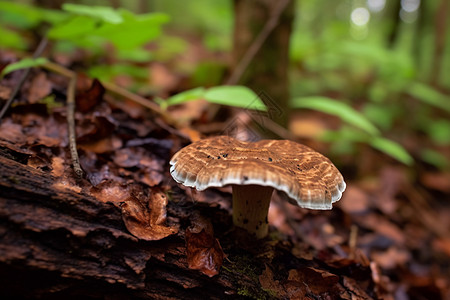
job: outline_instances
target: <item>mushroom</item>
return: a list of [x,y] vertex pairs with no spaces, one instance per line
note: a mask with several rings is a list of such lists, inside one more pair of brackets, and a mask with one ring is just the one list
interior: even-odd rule
[[228,136],[217,136],[192,143],[175,153],[170,162],[170,172],[175,181],[184,185],[201,191],[211,187],[222,187],[228,185],[232,185],[233,219],[234,225],[242,228],[255,235],[258,239],[266,237],[268,233],[268,211],[271,198],[274,189],[286,196],[290,202],[303,208],[327,210],[332,208],[332,204],[340,199],[346,187],[343,177],[329,159],[308,147],[289,140],[262,140],[255,142],[243,142]]

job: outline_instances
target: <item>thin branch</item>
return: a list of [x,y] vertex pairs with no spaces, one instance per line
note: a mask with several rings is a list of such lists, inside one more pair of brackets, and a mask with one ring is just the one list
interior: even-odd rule
[[233,85],[238,83],[243,74],[270,34],[274,30],[278,23],[280,17],[282,13],[289,4],[290,0],[284,0],[279,2],[273,11],[269,19],[261,31],[247,50],[244,55],[241,59],[226,83],[226,85]]
[[[29,73],[31,68],[26,68],[25,70],[24,68],[22,75],[19,80],[12,93],[0,112],[0,124],[4,115],[8,109],[11,105],[19,91],[23,85]],[[47,45],[48,41],[47,38],[43,37],[38,46],[34,52],[32,56],[32,58],[39,58]]]
[[163,117],[168,123],[176,125],[177,121],[158,105],[155,103],[141,96],[131,92],[119,86],[106,82],[102,82],[102,85],[110,92],[114,93],[123,97],[131,100],[157,113]]
[[76,76],[72,76],[69,83],[67,90],[67,117],[68,127],[69,147],[74,171],[78,178],[82,178],[83,174],[79,160],[77,149],[76,139],[75,124],[75,102],[76,82],[77,78]]
[[77,149],[76,139],[75,122],[75,104],[76,82],[77,78],[76,73],[57,64],[51,62],[47,62],[43,67],[58,74],[62,75],[69,78],[70,80],[67,90],[67,108],[66,106],[67,114],[68,134],[69,144],[69,148],[71,156],[72,163],[75,174],[80,178],[83,176],[83,171],[80,164]]

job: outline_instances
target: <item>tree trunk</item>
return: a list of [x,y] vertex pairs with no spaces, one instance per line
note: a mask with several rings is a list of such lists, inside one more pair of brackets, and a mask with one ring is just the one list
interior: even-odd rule
[[435,40],[434,45],[434,51],[433,60],[432,73],[431,84],[438,85],[441,74],[443,62],[445,46],[446,42],[446,38],[448,38],[447,31],[447,25],[446,25],[449,14],[450,5],[448,0],[441,0],[437,8],[435,15],[436,16],[434,26],[434,36]]
[[[261,96],[268,108],[268,117],[283,126],[287,125],[289,111],[288,107],[289,95],[289,82],[288,78],[289,60],[289,43],[294,13],[294,1],[290,1],[286,8],[283,10],[279,16],[277,24],[269,34],[262,47],[260,47],[238,83],[248,86]],[[233,49],[233,68],[239,67],[242,58],[266,25],[277,11],[278,6],[284,1],[248,0],[234,0],[235,15]]]

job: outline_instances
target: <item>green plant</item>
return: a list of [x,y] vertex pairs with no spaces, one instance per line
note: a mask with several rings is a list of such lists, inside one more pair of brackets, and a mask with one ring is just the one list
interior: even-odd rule
[[181,104],[192,100],[203,99],[211,103],[237,107],[253,110],[266,111],[266,107],[258,95],[248,88],[243,86],[219,86],[206,89],[202,87],[191,89],[175,95],[165,100],[159,99],[160,105],[164,108],[174,105]]

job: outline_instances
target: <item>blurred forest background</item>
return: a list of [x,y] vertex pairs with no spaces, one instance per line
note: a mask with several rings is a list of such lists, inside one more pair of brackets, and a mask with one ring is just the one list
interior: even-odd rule
[[[359,225],[361,237],[358,244],[395,284],[391,290],[398,299],[450,299],[450,201],[450,2],[446,0],[423,1],[419,0],[301,0],[292,2],[275,20],[288,31],[270,31],[260,48],[262,52],[280,47],[286,49],[286,57],[281,53],[253,54],[248,70],[236,78],[235,70],[242,66],[241,58],[276,12],[254,15],[249,14],[249,7],[238,7],[242,1],[220,0],[200,0],[184,2],[174,0],[32,1],[0,1],[0,66],[4,87],[18,68],[44,65],[49,61],[144,96],[156,103],[159,109],[177,120],[178,129],[193,140],[201,136],[223,133],[238,114],[248,115],[252,123],[262,116],[267,119],[254,126],[244,119],[245,131],[252,127],[262,137],[292,138],[311,146],[328,156],[342,172],[349,187],[337,207]],[[51,42],[45,61],[20,59],[31,55],[45,35]],[[53,95],[44,92],[35,102],[60,105]],[[262,82],[251,81],[264,72],[275,75]],[[250,42],[239,42],[239,31],[251,35]],[[238,18],[253,20],[251,25]],[[257,94],[266,106],[261,106]],[[252,91],[240,87],[249,86]]]

